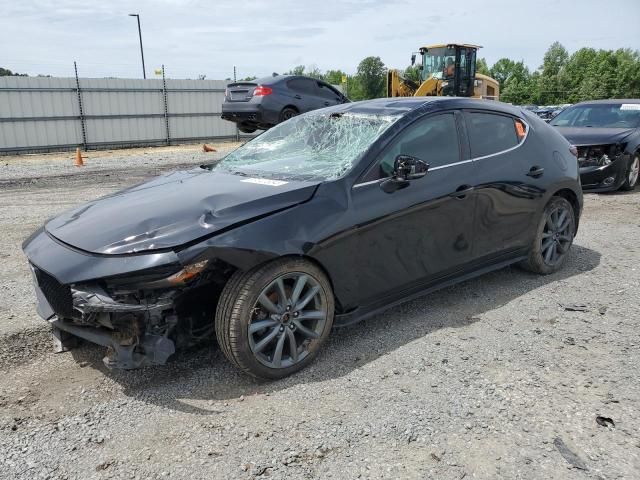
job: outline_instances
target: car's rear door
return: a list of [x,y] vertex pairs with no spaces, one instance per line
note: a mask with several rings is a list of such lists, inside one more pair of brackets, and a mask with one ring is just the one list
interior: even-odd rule
[[300,113],[304,113],[324,106],[317,95],[316,81],[309,78],[298,77],[287,80],[287,87],[292,104],[297,108]]
[[341,94],[336,90],[332,87],[325,83],[317,80],[316,85],[316,96],[318,97],[318,101],[321,107],[326,107],[343,103],[343,98]]
[[[363,305],[383,303],[406,296],[423,289],[430,283],[460,271],[471,259],[475,202],[471,163],[466,159],[469,151],[458,141],[462,132],[460,113],[451,111],[418,119],[398,134],[369,171],[353,188],[352,197],[355,213],[361,221],[359,232],[358,265],[362,265],[359,272],[359,296]],[[391,193],[385,193],[379,184],[391,175],[395,158],[398,154],[412,155],[430,164],[427,176],[410,182],[409,186]]]
[[546,152],[540,151],[533,154],[524,148],[529,127],[524,120],[510,115],[486,110],[477,111],[467,110],[464,114],[470,145],[471,156],[474,160],[474,185],[476,189],[477,200],[474,239],[474,257],[489,261],[504,256],[516,255],[531,244],[542,205],[545,185],[544,166],[546,160]]

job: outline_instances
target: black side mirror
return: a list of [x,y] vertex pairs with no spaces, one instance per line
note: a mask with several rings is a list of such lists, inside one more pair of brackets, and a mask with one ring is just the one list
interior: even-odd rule
[[424,177],[427,173],[429,166],[427,163],[417,158],[407,155],[400,154],[396,158],[394,164],[394,176],[404,180],[415,180]]
[[411,57],[411,65],[413,66],[415,63],[416,58],[416,54],[414,52]]
[[411,180],[415,180],[423,177],[428,173],[429,165],[425,162],[412,156],[400,154],[396,158],[394,162],[394,170],[392,176],[381,183],[380,186],[385,193],[392,193],[398,190],[409,186]]

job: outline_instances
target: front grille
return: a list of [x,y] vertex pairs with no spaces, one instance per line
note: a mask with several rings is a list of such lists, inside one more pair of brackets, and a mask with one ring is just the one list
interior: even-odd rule
[[35,273],[39,286],[54,312],[60,317],[65,318],[71,318],[73,315],[73,303],[71,290],[69,286],[66,286],[57,281],[54,277],[34,266]]

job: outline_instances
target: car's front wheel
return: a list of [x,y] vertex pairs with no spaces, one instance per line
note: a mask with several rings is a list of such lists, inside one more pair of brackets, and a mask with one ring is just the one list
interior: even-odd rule
[[546,206],[541,219],[538,225],[535,238],[527,259],[521,265],[526,269],[539,274],[548,274],[558,271],[565,261],[573,241],[576,230],[576,219],[573,207],[569,201],[562,197],[557,196],[552,198]]
[[245,372],[259,378],[270,379],[282,378],[303,368],[313,360],[328,336],[333,323],[334,311],[334,298],[330,283],[321,269],[312,263],[300,258],[283,258],[246,272],[236,272],[227,283],[218,302],[215,323],[217,339],[225,356],[236,366]]
[[640,155],[636,154],[631,161],[627,170],[625,182],[621,185],[620,190],[627,191],[633,190],[636,186],[638,182],[640,175]]

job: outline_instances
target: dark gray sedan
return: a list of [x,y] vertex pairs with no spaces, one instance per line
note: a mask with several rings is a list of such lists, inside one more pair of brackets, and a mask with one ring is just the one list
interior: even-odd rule
[[259,129],[265,130],[279,123],[299,114],[326,107],[349,102],[346,96],[327,83],[310,77],[286,75],[279,75],[250,81],[235,82],[228,85],[225,94],[225,98],[222,108],[222,118],[237,123],[239,130],[244,133],[252,133]]

